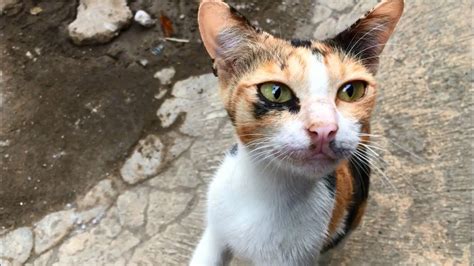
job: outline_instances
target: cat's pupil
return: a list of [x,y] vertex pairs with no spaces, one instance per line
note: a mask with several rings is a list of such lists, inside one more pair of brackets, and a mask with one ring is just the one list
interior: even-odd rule
[[272,89],[272,93],[275,99],[278,99],[279,98],[281,94],[281,90],[280,86],[276,85],[273,85]]
[[344,89],[344,90],[349,97],[352,98],[352,97],[354,93],[354,86],[353,88],[352,84],[348,84]]

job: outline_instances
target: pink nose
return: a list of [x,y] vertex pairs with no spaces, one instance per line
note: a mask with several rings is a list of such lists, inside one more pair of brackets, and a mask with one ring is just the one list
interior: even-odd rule
[[330,142],[335,139],[336,134],[338,130],[338,126],[335,124],[327,124],[325,125],[311,126],[308,130],[310,136],[313,144],[317,146],[318,147],[322,147],[323,145],[327,145]]

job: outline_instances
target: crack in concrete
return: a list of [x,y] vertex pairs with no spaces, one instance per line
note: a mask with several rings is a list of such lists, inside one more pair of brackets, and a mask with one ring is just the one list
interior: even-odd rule
[[165,223],[159,226],[158,232],[157,234],[164,232],[171,225],[179,223],[183,219],[187,217],[194,209],[197,205],[199,197],[197,193],[193,193],[193,197],[191,199],[187,204],[185,210],[184,210],[168,223]]

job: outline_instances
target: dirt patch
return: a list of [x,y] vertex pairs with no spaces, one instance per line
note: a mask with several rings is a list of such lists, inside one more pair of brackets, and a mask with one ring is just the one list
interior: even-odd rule
[[[106,45],[77,47],[67,37],[67,25],[75,18],[77,1],[25,1],[22,10],[15,15],[0,17],[0,46],[2,79],[1,86],[1,118],[0,145],[2,169],[0,179],[0,227],[9,228],[26,224],[50,211],[59,209],[87,191],[99,180],[108,175],[117,174],[117,169],[137,141],[150,132],[160,133],[160,126],[155,113],[163,99],[158,100],[153,97],[164,87],[152,75],[162,68],[172,66],[176,68],[175,81],[192,75],[210,72],[210,62],[199,39],[196,21],[197,3],[190,1],[169,1],[133,1],[129,4],[132,10],[145,9],[155,17],[165,14],[173,21],[175,37],[189,39],[189,43],[163,42],[163,34],[159,25],[151,29],[146,29],[134,23],[112,42]],[[291,17],[308,17],[308,8],[302,5],[293,11],[281,9],[271,1],[253,1],[235,6],[261,26],[286,36],[295,31],[296,24]],[[30,14],[29,9],[39,5],[43,11],[35,16]],[[160,45],[164,48],[157,56],[151,51]],[[140,65],[139,60],[147,60],[146,66]]]

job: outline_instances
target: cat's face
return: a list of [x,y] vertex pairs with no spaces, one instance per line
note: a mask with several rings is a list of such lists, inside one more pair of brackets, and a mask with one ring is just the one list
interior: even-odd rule
[[[393,20],[386,12],[394,10],[401,1],[392,1],[391,5],[377,8],[352,27],[330,40],[322,42],[314,41],[282,40],[251,27],[246,20],[222,2],[211,1],[202,3],[199,16],[200,28],[204,43],[214,62],[219,78],[221,96],[241,142],[247,147],[255,161],[261,161],[302,174],[324,175],[333,170],[339,161],[352,155],[363,140],[368,141],[370,115],[375,104],[376,86],[373,75],[376,70],[377,58],[397,21],[401,11],[394,18],[393,26],[381,32],[377,28]],[[367,43],[366,36],[371,37]]]
[[247,146],[256,160],[263,159],[273,162],[282,167],[290,167],[297,171],[326,173],[333,170],[338,160],[346,158],[356,150],[361,139],[361,133],[368,133],[368,122],[375,102],[376,88],[373,76],[363,65],[331,47],[317,42],[302,47],[289,42],[271,37],[262,37],[260,50],[271,51],[273,56],[260,61],[258,55],[251,60],[247,72],[236,78],[227,86],[223,85],[221,92],[226,100],[226,107],[233,120],[239,140]]

